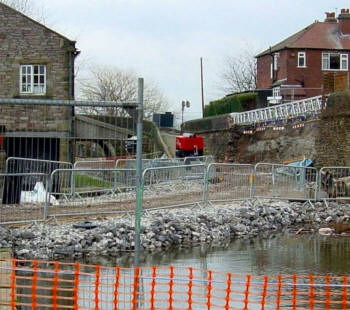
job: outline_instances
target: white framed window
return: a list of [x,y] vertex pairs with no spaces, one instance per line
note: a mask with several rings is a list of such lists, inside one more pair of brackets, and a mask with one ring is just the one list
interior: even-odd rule
[[272,92],[273,96],[274,97],[277,98],[275,97],[280,97],[281,95],[280,87],[274,87],[273,90],[273,94]]
[[279,60],[279,58],[280,54],[278,53],[274,53],[273,62],[273,68],[276,72],[278,70]]
[[297,67],[306,67],[306,52],[298,52],[298,63]]
[[322,70],[338,70],[347,71],[348,69],[348,54],[332,53],[322,53]]
[[41,95],[46,93],[46,65],[20,65],[20,93],[25,94],[30,94]]

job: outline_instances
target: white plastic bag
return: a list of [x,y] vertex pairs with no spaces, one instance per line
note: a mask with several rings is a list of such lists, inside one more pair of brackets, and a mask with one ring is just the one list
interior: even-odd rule
[[[35,186],[33,191],[21,191],[20,204],[26,203],[44,203],[46,198],[47,193],[44,186],[42,182],[36,182]],[[51,195],[50,196],[50,203],[53,205],[57,205],[59,204],[55,197]]]

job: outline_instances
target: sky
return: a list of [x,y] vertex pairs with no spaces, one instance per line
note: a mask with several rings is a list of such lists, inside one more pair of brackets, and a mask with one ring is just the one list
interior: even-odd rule
[[188,100],[191,104],[190,108],[185,108],[184,115],[185,120],[200,118],[202,114],[200,79],[200,57],[203,58],[205,104],[224,95],[220,73],[224,70],[227,57],[240,55],[249,48],[255,54],[273,45],[317,20],[324,21],[325,12],[337,11],[339,13],[341,8],[350,8],[349,0],[243,0],[128,0],[30,0],[45,10],[46,22],[49,27],[73,40],[77,41],[77,47],[81,52],[78,61],[81,69],[79,73],[82,77],[91,64],[110,65],[126,70],[132,70],[139,76],[156,84],[168,100],[171,111],[176,112],[181,119],[181,101]]

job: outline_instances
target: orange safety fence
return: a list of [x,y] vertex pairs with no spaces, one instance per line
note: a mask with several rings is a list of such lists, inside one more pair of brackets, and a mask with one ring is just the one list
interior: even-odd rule
[[77,263],[52,262],[31,260],[19,260],[14,259],[6,265],[0,265],[0,277],[8,279],[8,285],[0,290],[0,309],[44,309],[48,308],[57,309],[163,309],[272,309],[347,309],[349,304],[349,280],[347,276],[282,275],[266,276],[243,275],[172,266],[142,267],[129,268],[115,267],[105,267],[97,265],[88,265]]

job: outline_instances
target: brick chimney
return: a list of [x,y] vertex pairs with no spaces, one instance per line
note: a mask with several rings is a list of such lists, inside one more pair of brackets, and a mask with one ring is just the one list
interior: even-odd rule
[[339,23],[339,30],[340,30],[342,34],[349,35],[350,35],[350,16],[349,9],[341,9],[341,12],[338,17]]
[[337,20],[335,16],[335,12],[326,12],[326,17],[325,22],[337,22]]

